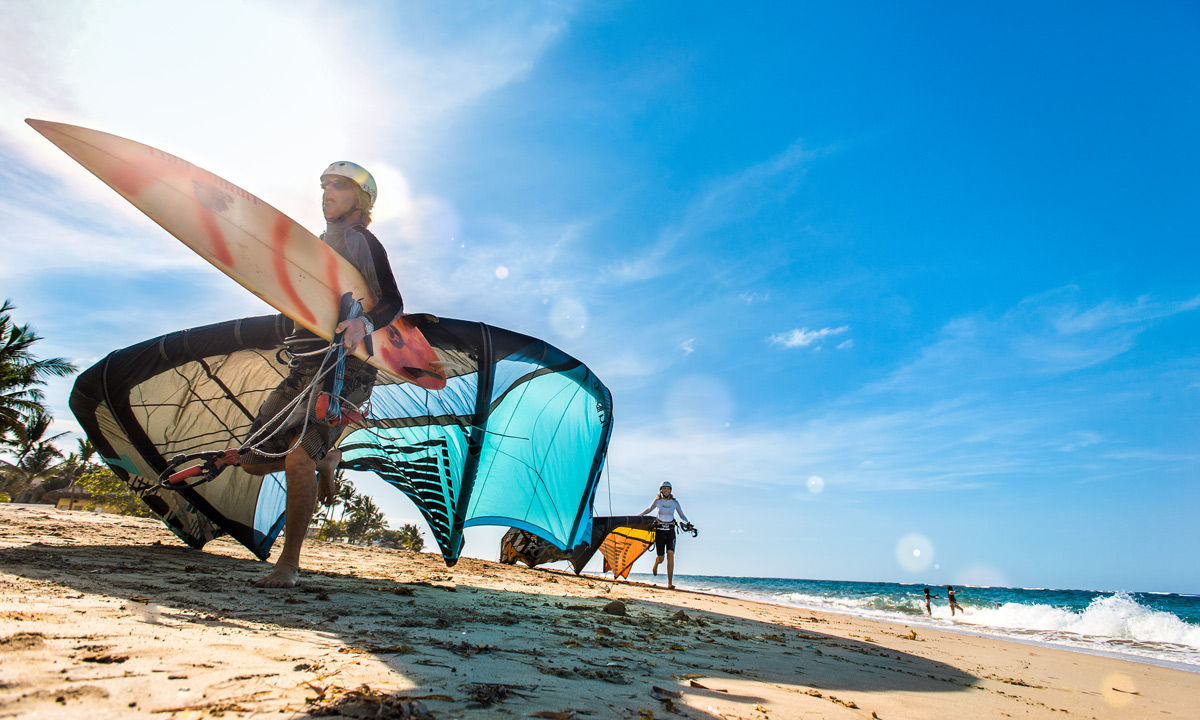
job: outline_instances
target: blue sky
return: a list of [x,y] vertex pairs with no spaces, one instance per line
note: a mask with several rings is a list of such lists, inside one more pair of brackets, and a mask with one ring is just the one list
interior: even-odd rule
[[[30,116],[91,126],[162,147],[240,184],[319,232],[317,172],[333,159],[352,158],[374,170],[382,190],[374,230],[388,248],[409,309],[484,321],[547,339],[588,363],[613,391],[615,430],[596,512],[639,512],[667,478],[702,535],[680,541],[682,573],[1199,592],[1200,420],[1200,140],[1200,13],[1193,4],[874,4],[540,3],[487,4],[295,3],[27,3],[2,0],[0,39],[0,291],[46,339],[41,350],[89,365],[111,350],[171,330],[267,311],[261,303],[203,263],[21,123]],[[397,523],[418,517],[395,491],[363,481]],[[499,530],[470,530],[465,554],[494,559]],[[49,388],[61,429],[72,429],[65,381]]]

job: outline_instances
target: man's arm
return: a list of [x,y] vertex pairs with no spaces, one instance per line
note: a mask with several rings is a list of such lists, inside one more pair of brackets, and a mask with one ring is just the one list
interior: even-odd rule
[[356,225],[346,231],[345,240],[350,262],[362,273],[377,301],[371,310],[355,321],[342,321],[334,332],[344,332],[344,344],[349,350],[354,348],[372,331],[389,325],[403,312],[403,301],[395,281],[386,252],[379,240],[362,225]]
[[378,297],[378,303],[365,315],[377,330],[391,324],[403,311],[403,301],[397,286],[385,249],[375,236],[363,226],[357,225],[346,230],[346,244],[355,256],[356,265]]

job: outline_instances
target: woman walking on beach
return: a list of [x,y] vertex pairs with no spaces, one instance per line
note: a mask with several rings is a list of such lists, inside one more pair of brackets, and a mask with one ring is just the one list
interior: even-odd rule
[[675,521],[674,515],[677,511],[684,524],[684,529],[690,529],[691,525],[672,493],[671,482],[663,482],[658,495],[647,509],[638,514],[645,515],[657,509],[657,521],[655,525],[655,544],[657,556],[651,572],[657,576],[658,565],[663,561],[665,555],[667,562],[668,589],[675,589],[673,582],[674,554],[676,542]]

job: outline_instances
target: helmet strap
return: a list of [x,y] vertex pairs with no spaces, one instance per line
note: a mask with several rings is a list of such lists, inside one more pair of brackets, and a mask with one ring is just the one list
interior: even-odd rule
[[361,221],[361,209],[356,205],[355,207],[333,220],[328,222],[335,223],[340,223],[352,219],[357,213]]

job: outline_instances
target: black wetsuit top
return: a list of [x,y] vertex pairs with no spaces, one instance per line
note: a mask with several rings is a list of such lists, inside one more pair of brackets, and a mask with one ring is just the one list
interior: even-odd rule
[[[387,327],[402,312],[403,304],[384,248],[361,222],[330,222],[321,239],[355,266],[362,274],[378,302],[366,316],[376,328]],[[278,415],[311,381],[325,360],[323,350],[330,344],[301,325],[294,325],[292,331],[284,340],[286,348],[292,356],[289,361],[289,373],[266,399],[250,429],[249,436],[255,437],[264,426]],[[345,358],[343,385],[340,391],[341,396],[353,404],[360,405],[369,398],[377,375],[377,368],[351,355]],[[256,444],[263,455],[252,461],[264,462],[289,451],[294,435],[286,431],[300,426],[311,409],[300,408],[275,423],[266,440]],[[344,428],[309,422],[300,443],[314,460],[321,460],[335,444]]]
[[[366,316],[377,330],[389,325],[403,312],[403,301],[397,286],[386,252],[379,240],[359,221],[339,221],[328,223],[326,232],[321,235],[321,239],[360,271],[378,302]],[[293,333],[284,341],[292,352],[303,352],[325,347],[328,342],[301,326],[296,326]]]

